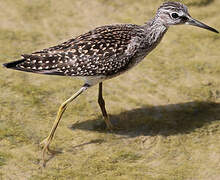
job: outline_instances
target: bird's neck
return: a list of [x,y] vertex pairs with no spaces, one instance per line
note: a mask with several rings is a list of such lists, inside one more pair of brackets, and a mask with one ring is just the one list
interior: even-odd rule
[[166,26],[159,20],[155,17],[155,18],[149,21],[143,25],[143,27],[145,31],[146,37],[146,41],[147,39],[148,43],[153,44],[151,43],[157,42],[157,44],[160,42],[166,32],[167,32],[168,28],[167,26]]

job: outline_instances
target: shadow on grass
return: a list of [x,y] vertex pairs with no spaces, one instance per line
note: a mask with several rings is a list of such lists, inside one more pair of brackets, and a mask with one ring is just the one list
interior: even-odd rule
[[[122,112],[116,115],[110,115],[110,119],[114,125],[122,129],[111,132],[113,133],[123,135],[127,135],[131,137],[142,135],[150,135],[152,136],[160,134],[160,135],[167,136],[177,134],[184,134],[189,133],[210,123],[213,121],[220,121],[220,103],[208,102],[199,102],[195,101],[195,102],[182,103],[178,104],[171,104],[160,106],[147,106],[127,111]],[[74,129],[78,129],[94,131],[107,132],[105,129],[105,124],[101,115],[99,118],[78,123],[74,124],[69,128]]]

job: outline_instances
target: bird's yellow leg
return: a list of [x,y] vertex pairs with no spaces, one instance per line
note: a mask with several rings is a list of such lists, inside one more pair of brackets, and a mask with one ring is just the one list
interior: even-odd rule
[[52,128],[49,134],[40,144],[43,145],[42,156],[43,164],[44,166],[46,162],[45,159],[45,154],[47,151],[51,153],[52,153],[56,152],[51,150],[50,151],[49,146],[54,136],[56,129],[57,128],[60,121],[62,117],[62,116],[66,109],[68,104],[78,97],[81,93],[85,91],[89,86],[88,85],[84,85],[81,89],[68,99],[63,103],[62,104],[59,109],[55,120],[53,124]]
[[116,128],[114,127],[109,119],[109,117],[105,108],[105,102],[102,95],[102,83],[103,82],[99,83],[99,87],[98,100],[99,105],[102,112],[102,114],[104,118],[107,128],[107,129],[112,130]]

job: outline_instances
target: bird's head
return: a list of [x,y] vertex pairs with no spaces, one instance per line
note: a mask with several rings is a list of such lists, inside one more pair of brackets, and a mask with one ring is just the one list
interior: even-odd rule
[[166,26],[168,27],[171,25],[175,25],[186,24],[195,26],[209,30],[213,32],[218,33],[218,31],[211,27],[191,17],[186,6],[181,3],[177,2],[165,2],[159,7],[157,11],[156,18]]

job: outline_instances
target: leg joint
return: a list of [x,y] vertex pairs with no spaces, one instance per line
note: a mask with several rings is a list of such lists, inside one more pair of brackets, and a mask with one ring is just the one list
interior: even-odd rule
[[63,105],[62,103],[59,109],[61,110],[59,111],[61,111],[65,110],[67,106],[67,103],[63,103]]

